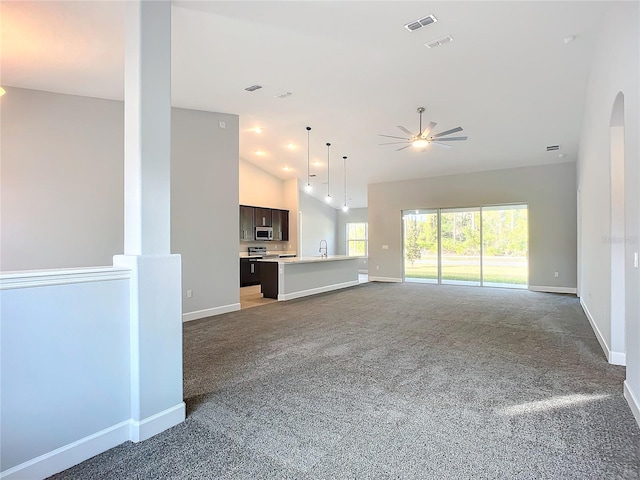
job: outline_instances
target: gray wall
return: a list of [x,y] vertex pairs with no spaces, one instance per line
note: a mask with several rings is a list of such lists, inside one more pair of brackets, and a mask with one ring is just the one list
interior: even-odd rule
[[[611,348],[611,334],[626,330],[626,388],[640,400],[640,269],[634,268],[633,254],[640,251],[640,140],[640,79],[639,68],[640,48],[638,40],[640,33],[639,21],[640,7],[638,2],[623,2],[602,20],[602,29],[596,47],[590,73],[578,163],[578,182],[581,202],[580,217],[580,293],[582,302],[592,318],[601,339]],[[610,139],[614,101],[620,92],[624,95],[624,174],[624,238],[611,238]],[[624,265],[624,291],[627,325],[611,324],[610,303],[611,251],[623,245]],[[618,278],[616,282],[619,286],[623,279]],[[640,424],[640,412],[636,418]]]
[[[113,256],[123,252],[124,198],[123,182],[124,148],[123,142],[124,122],[122,102],[8,87],[2,99],[1,163],[1,267],[3,271],[111,265]],[[183,312],[223,308],[239,303],[238,232],[238,116],[173,108],[172,113],[172,228],[172,252],[182,254]],[[186,289],[193,289],[193,298],[186,299]],[[226,129],[219,128],[218,120],[226,121]]]
[[[402,237],[401,210],[406,209],[449,207],[466,207],[515,203],[529,204],[529,284],[533,286],[576,288],[576,184],[574,163],[563,163],[555,165],[520,168],[368,185],[369,244],[369,276],[402,279]],[[553,277],[558,270],[559,278]],[[383,249],[382,245],[388,245],[388,249]]]
[[299,195],[299,205],[300,235],[298,249],[298,256],[319,256],[319,244],[322,239],[327,240],[328,250],[328,254],[336,254],[336,238],[337,212],[334,208],[300,190]]
[[[0,464],[3,471],[131,419],[130,373],[129,280],[90,281],[85,283],[10,289],[3,289],[1,306],[0,413],[2,419]],[[128,435],[113,444],[120,443],[127,439]],[[34,478],[23,473],[21,478]]]
[[124,114],[122,102],[7,87],[7,94],[2,97],[1,162],[1,194],[0,266],[3,271],[85,266],[112,265],[112,255],[123,252],[123,234],[124,188],[123,184]]
[[[238,193],[239,189],[238,164],[238,116],[232,115],[174,108],[172,112],[171,227],[171,242],[172,252],[182,254],[183,313],[226,307],[239,302],[238,225]],[[226,121],[226,129],[219,128],[219,121]],[[192,290],[193,298],[187,298],[186,290]]]

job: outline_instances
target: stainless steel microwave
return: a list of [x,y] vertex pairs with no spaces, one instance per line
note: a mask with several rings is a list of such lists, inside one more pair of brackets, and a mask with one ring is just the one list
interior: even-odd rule
[[255,232],[255,239],[258,240],[269,241],[273,240],[273,228],[271,227],[265,227],[259,226],[261,227],[256,227]]

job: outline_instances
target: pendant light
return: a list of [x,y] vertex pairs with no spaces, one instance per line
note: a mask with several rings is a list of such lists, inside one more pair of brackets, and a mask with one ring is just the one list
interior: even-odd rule
[[327,195],[325,198],[325,202],[327,203],[331,203],[332,199],[332,198],[330,194],[330,181],[329,172],[330,174],[329,165],[329,152],[331,144],[330,143],[326,143],[327,149]]
[[304,188],[307,193],[311,193],[312,189],[312,187],[310,183],[310,167],[309,138],[311,127],[306,127],[307,133],[307,142],[308,146],[307,153],[307,183]]
[[347,204],[347,181],[346,168],[346,164],[347,156],[343,156],[344,170],[344,203],[342,207],[343,212],[347,212],[349,208]]

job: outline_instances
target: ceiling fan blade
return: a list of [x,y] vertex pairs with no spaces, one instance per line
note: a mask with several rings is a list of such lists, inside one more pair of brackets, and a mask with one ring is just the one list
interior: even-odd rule
[[402,139],[408,141],[410,141],[410,139],[406,139],[405,137],[391,136],[392,135],[377,134],[380,136],[391,138]]
[[411,142],[408,140],[401,142],[392,142],[377,144],[380,145],[384,145],[399,144]]
[[431,141],[430,144],[430,145],[434,145],[440,148],[450,149],[453,148],[451,145],[448,145],[443,143]]
[[443,136],[453,133],[459,132],[463,130],[462,127],[457,127],[444,132],[443,132],[433,135],[434,138],[442,137]]
[[425,139],[430,133],[437,124],[435,123],[437,122],[430,122],[421,134],[421,138]]
[[[443,138],[439,138],[435,140],[444,141],[463,141],[468,139],[467,135],[462,137],[457,137]],[[433,139],[435,139],[435,137],[430,137]]]
[[398,149],[395,150],[398,151],[402,150],[411,146],[411,144],[408,145],[403,147],[402,147]]
[[412,137],[416,136],[414,134],[404,127],[399,125],[397,125],[397,129],[398,128],[405,133]]

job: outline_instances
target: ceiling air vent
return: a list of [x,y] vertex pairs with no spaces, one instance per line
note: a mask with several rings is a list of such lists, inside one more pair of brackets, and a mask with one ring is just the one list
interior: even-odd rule
[[551,145],[546,147],[546,151],[555,151],[559,150],[560,146],[558,145]]
[[449,43],[453,41],[453,37],[451,35],[447,35],[447,36],[441,38],[430,42],[424,44],[429,48],[433,48]]
[[404,25],[404,28],[411,32],[428,25],[437,22],[437,18],[433,15],[429,15],[425,17],[417,20],[415,20],[410,22]]
[[246,91],[252,92],[262,88],[262,86],[260,85],[255,84],[245,88]]

